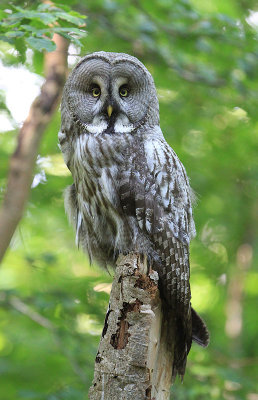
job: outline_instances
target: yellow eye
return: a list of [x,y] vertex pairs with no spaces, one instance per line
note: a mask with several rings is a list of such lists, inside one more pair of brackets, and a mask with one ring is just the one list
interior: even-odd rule
[[127,88],[122,86],[119,91],[120,96],[125,97],[129,96],[128,95],[128,89]]
[[95,86],[92,90],[92,95],[95,97],[99,97],[101,93],[101,92],[100,88],[96,86],[96,88]]

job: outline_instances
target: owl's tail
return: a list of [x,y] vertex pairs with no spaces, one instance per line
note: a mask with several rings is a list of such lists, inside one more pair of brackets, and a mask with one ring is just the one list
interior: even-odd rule
[[202,318],[201,318],[193,308],[191,308],[192,314],[192,340],[196,342],[199,345],[203,347],[207,347],[209,343],[209,333],[206,325]]
[[178,374],[182,382],[185,372],[186,364],[187,360],[187,356],[191,348],[192,342],[193,340],[199,345],[203,347],[208,346],[209,342],[209,333],[205,323],[202,319],[196,312],[192,307],[191,310],[191,315],[189,315],[189,319],[183,321],[180,317],[176,318],[176,323],[175,342],[174,347],[173,374],[173,382]]

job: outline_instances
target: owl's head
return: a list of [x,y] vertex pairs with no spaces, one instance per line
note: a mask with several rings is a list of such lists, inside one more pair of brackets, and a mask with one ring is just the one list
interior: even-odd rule
[[114,133],[128,133],[143,125],[155,126],[159,124],[159,109],[155,86],[152,76],[143,64],[136,58],[123,53],[97,52],[88,55],[80,61],[71,73],[65,86],[62,102],[62,114],[63,122],[67,121],[68,113],[75,123],[81,126],[91,134]]

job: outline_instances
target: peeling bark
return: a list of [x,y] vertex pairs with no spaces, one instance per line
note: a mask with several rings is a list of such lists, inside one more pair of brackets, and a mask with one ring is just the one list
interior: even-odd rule
[[148,266],[146,260],[143,262],[138,254],[130,254],[126,256],[120,256],[118,260],[111,292],[109,306],[106,316],[101,340],[96,358],[94,379],[89,392],[89,400],[168,400],[170,395],[170,389],[172,377],[173,351],[173,340],[167,338],[166,318],[162,313],[158,287],[158,274]]
[[3,258],[18,224],[21,219],[29,196],[33,173],[34,168],[40,142],[45,129],[58,105],[60,97],[67,73],[67,59],[68,41],[59,35],[55,34],[53,39],[57,47],[55,51],[45,54],[45,73],[46,79],[41,89],[41,93],[34,101],[31,106],[28,116],[19,132],[17,140],[17,146],[10,160],[8,179],[6,192],[0,212],[0,263]]

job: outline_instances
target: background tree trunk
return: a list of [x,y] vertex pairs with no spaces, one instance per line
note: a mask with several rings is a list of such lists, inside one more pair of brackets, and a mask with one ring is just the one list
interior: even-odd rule
[[54,112],[59,104],[60,97],[67,73],[67,59],[68,41],[56,33],[53,39],[56,44],[56,50],[45,54],[45,73],[46,79],[41,89],[41,93],[34,101],[31,106],[28,116],[19,132],[17,140],[17,146],[10,160],[8,179],[6,192],[0,212],[0,263],[3,258],[18,224],[21,219],[29,196],[35,162],[38,154],[38,150],[41,139],[47,125],[50,121]]
[[118,260],[111,292],[109,306],[106,316],[101,340],[96,358],[94,380],[89,392],[89,400],[139,400],[143,399],[156,400],[168,400],[170,395],[170,389],[172,377],[173,347],[168,348],[166,318],[162,313],[158,287],[158,274],[148,267],[146,260],[142,260],[138,254],[130,254],[126,256],[120,256]]
[[225,331],[227,335],[230,339],[229,345],[235,355],[240,355],[243,350],[242,336],[243,324],[243,306],[245,282],[248,270],[250,268],[253,256],[253,250],[251,245],[247,243],[243,243],[243,244],[239,246],[236,256],[236,263],[235,267],[234,272],[230,277],[228,286],[227,301],[225,305],[226,311],[226,318]]

